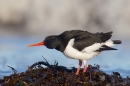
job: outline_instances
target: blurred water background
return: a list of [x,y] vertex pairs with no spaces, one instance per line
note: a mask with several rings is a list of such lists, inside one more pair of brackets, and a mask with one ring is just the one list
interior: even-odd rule
[[27,70],[28,66],[29,66],[36,62],[44,60],[42,57],[43,56],[48,60],[50,64],[54,64],[55,59],[56,60],[60,63],[58,64],[61,65],[68,67],[78,66],[78,60],[76,60],[70,59],[65,57],[62,53],[55,50],[48,49],[45,47],[37,47],[27,48],[26,46],[31,43],[36,43],[42,41],[46,36],[51,35],[59,34],[67,30],[71,30],[76,29],[84,30],[92,32],[104,32],[113,31],[113,35],[112,39],[119,39],[123,41],[124,42],[120,45],[116,45],[115,48],[119,49],[117,51],[113,51],[103,52],[99,55],[96,57],[89,60],[87,64],[98,64],[100,65],[102,70],[105,71],[110,74],[114,71],[120,72],[122,76],[130,76],[130,43],[129,45],[130,39],[130,5],[130,1],[128,0],[72,0],[0,0],[0,77],[13,73],[11,69],[6,66],[8,65],[14,67],[18,72],[22,72],[26,70]]

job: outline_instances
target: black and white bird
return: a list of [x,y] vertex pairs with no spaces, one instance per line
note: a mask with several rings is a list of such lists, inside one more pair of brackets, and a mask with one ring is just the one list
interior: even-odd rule
[[111,40],[112,34],[112,30],[111,32],[103,33],[104,32],[98,33],[100,32],[96,33],[91,33],[87,31],[77,30],[72,30],[70,31],[66,31],[62,33],[59,35],[55,35],[47,36],[44,41],[43,41],[39,43],[33,44],[31,44],[27,47],[36,46],[44,45],[48,48],[51,49],[55,49],[62,52],[63,54],[69,58],[76,59],[80,60],[79,61],[79,65],[77,69],[76,74],[77,76],[79,73],[81,65],[82,67],[82,62],[84,63],[84,67],[83,72],[86,72],[87,68],[86,62],[90,59],[94,57],[95,56],[96,56],[103,51],[110,50],[118,50],[114,48],[110,48],[116,44],[121,44],[121,41],[119,40]]

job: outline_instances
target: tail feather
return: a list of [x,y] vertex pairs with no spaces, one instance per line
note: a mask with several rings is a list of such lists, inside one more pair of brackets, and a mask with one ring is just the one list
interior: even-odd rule
[[113,40],[113,43],[116,44],[121,44],[123,42],[120,40]]
[[102,51],[113,50],[119,50],[115,48],[99,48],[101,49],[97,50],[101,52]]
[[115,48],[109,47],[105,45],[103,46],[101,46],[103,47],[96,51],[102,52],[100,51],[112,50],[118,50]]

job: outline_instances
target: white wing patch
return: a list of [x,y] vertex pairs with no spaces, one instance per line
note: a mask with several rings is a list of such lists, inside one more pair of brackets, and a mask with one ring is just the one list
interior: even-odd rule
[[114,46],[114,44],[112,40],[110,38],[109,40],[105,42],[105,45],[110,47]]
[[100,49],[102,45],[103,47],[104,43],[94,43],[93,45],[86,47],[81,51],[84,51],[88,53],[91,53],[99,49],[99,47]]
[[108,40],[104,43],[95,43],[92,45],[83,49],[82,51],[84,51],[88,53],[91,53],[97,50],[103,46],[104,45],[109,46],[107,47],[111,47],[115,45],[114,44],[112,40],[110,39]]

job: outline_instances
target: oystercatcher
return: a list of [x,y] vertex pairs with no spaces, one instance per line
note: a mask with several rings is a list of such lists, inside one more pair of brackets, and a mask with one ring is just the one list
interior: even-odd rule
[[47,48],[51,49],[55,49],[62,52],[63,54],[69,58],[76,59],[80,60],[79,61],[79,65],[77,69],[76,74],[77,76],[79,73],[81,65],[82,67],[82,62],[84,63],[84,67],[83,72],[86,72],[87,68],[86,61],[91,58],[93,58],[93,57],[98,55],[101,52],[107,50],[118,50],[114,48],[110,48],[116,44],[121,44],[121,41],[119,40],[111,40],[112,33],[113,33],[112,31],[110,32],[105,33],[101,32],[95,33],[91,33],[87,31],[77,30],[72,30],[70,31],[66,31],[62,33],[59,35],[55,35],[47,36],[44,41],[40,42],[41,43],[32,44],[28,45],[28,47],[35,46],[45,45]]

